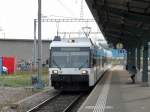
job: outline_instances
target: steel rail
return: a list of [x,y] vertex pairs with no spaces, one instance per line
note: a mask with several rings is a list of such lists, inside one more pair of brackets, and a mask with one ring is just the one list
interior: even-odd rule
[[48,102],[59,96],[61,93],[59,93],[49,98],[37,105],[30,109],[31,110],[25,111],[28,112],[34,112],[38,110],[36,109],[38,109],[44,105]]
[[70,104],[71,105],[67,105],[69,106],[62,111],[64,112],[68,112],[72,109],[74,105],[83,95],[84,94],[81,94],[73,100]]

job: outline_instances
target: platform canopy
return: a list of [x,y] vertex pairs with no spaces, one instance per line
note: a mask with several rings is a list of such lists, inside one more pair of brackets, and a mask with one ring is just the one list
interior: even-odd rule
[[150,40],[150,0],[86,0],[87,3],[93,15],[103,34],[108,43],[114,45],[115,47],[118,43],[122,43],[126,49],[129,46],[136,46],[137,44],[141,44],[143,41],[148,40],[146,41]]

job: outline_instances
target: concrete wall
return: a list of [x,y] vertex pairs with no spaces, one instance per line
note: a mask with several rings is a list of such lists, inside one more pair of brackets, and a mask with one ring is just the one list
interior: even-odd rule
[[[0,39],[0,56],[15,56],[17,60],[17,61],[24,60],[28,61],[33,59],[33,40],[29,40],[13,39]],[[47,40],[43,40],[42,43],[42,62],[44,62],[45,64],[45,62],[49,57],[49,46],[51,41]]]

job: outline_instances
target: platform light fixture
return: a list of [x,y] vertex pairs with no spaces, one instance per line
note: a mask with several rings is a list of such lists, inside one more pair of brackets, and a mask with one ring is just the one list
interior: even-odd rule
[[121,43],[117,43],[116,46],[116,48],[121,49],[123,48],[123,44]]

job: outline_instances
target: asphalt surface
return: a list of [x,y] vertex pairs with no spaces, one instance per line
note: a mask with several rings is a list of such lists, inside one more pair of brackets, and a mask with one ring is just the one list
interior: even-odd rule
[[144,87],[143,88],[142,83],[131,84],[130,74],[125,70],[124,70],[122,66],[117,66],[105,73],[105,74],[101,81],[99,82],[98,83],[92,92],[87,99],[82,105],[78,111],[79,112],[149,112],[150,110],[150,87]]

